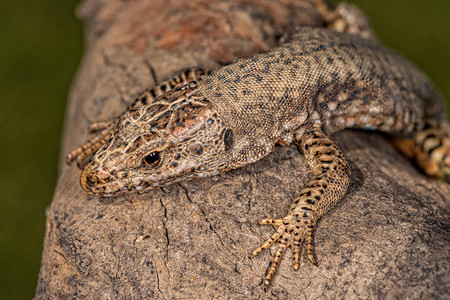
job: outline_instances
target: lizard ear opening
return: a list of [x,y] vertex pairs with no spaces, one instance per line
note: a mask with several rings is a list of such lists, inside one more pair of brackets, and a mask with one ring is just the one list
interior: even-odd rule
[[225,150],[226,151],[230,150],[233,146],[234,144],[234,135],[232,130],[231,129],[227,129],[225,132],[224,136],[224,140]]

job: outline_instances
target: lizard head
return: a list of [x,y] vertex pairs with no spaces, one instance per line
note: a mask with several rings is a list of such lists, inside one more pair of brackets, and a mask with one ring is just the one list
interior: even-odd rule
[[228,153],[234,142],[233,132],[229,129],[225,128],[218,115],[212,110],[212,106],[198,90],[195,82],[185,86],[178,88],[156,98],[152,104],[132,109],[121,116],[115,128],[112,136],[84,167],[82,173],[80,181],[82,187],[89,193],[102,196],[111,196],[136,191],[141,191],[193,178],[213,175],[227,170],[229,164]]

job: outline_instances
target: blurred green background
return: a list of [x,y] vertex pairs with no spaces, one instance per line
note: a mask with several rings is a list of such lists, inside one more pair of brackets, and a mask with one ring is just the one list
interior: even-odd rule
[[65,108],[69,87],[78,66],[82,53],[82,32],[81,23],[75,18],[74,11],[78,0],[26,0],[24,1],[0,1],[0,177],[0,299],[30,299],[34,295],[40,263],[45,225],[45,208],[50,203],[56,180],[58,154]]
[[[1,38],[0,57],[0,244],[0,299],[29,299],[34,296],[40,262],[45,224],[45,208],[49,205],[57,178],[57,161],[66,102],[69,88],[82,54],[82,28],[74,13],[77,0],[26,0],[18,2],[2,1],[0,5],[0,34]],[[370,18],[373,26],[384,43],[402,53],[427,72],[446,98],[450,100],[450,0],[417,1],[405,0],[360,0],[351,2],[358,4]],[[447,102],[448,113],[450,106]]]

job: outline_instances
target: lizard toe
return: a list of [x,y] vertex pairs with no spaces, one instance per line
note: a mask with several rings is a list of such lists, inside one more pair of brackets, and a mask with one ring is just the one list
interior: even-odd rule
[[307,256],[312,263],[316,264],[314,254],[313,239],[312,234],[313,222],[308,219],[308,220],[296,218],[290,215],[283,218],[275,219],[267,218],[260,221],[260,225],[273,225],[278,226],[277,230],[259,247],[250,254],[250,257],[253,257],[272,246],[276,242],[277,247],[271,263],[268,269],[263,283],[265,288],[268,288],[286,249],[291,246],[292,248],[292,267],[296,272],[299,268],[299,261],[301,246],[305,239],[307,246]]

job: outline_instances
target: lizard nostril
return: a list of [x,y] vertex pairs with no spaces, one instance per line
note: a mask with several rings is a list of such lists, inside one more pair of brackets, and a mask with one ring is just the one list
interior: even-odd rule
[[98,181],[98,179],[96,175],[91,173],[86,177],[86,183],[90,188],[91,186],[91,188],[95,186],[95,185]]
[[96,186],[100,181],[100,179],[97,174],[93,169],[91,164],[89,163],[88,163],[83,170],[80,179],[80,183],[83,189],[87,191],[89,193],[93,193],[93,191]]

